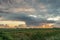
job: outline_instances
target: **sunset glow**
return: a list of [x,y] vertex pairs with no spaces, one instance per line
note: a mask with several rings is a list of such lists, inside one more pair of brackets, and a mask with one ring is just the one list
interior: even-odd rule
[[[60,0],[0,0],[0,24],[8,24],[8,25],[13,26],[13,25],[18,25],[18,24],[26,24],[27,26],[39,26],[39,25],[42,25],[42,23],[49,23],[49,24],[46,24],[46,27],[45,24],[44,25],[43,27],[45,26],[46,28],[47,26],[51,26],[51,24],[54,24],[54,25],[60,26],[60,25],[57,25],[57,24],[60,24],[60,21],[59,21],[60,20],[60,5],[59,4],[60,4]],[[21,22],[21,21],[24,21],[24,22]],[[15,20],[16,20],[16,21]],[[51,23],[51,24],[50,24]]]
[[0,24],[6,24],[11,27],[17,26],[23,24],[25,24],[25,22],[21,21],[0,21]]

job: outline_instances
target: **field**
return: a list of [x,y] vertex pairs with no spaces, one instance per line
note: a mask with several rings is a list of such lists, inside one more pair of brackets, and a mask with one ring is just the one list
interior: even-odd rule
[[46,29],[20,29],[16,28],[18,29],[0,29],[0,40],[60,40],[60,29],[58,28]]

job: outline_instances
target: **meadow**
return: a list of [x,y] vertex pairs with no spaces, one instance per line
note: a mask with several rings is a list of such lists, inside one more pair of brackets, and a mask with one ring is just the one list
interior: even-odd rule
[[4,29],[0,29],[0,40],[60,40],[60,28],[55,28],[49,29],[51,28],[45,29],[41,29],[43,28],[39,29],[18,29],[20,28],[14,29],[6,29],[2,28]]

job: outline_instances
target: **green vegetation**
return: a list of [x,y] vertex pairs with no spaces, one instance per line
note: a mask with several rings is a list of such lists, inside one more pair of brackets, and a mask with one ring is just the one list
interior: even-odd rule
[[0,29],[0,40],[60,40],[60,29],[58,28],[55,28],[51,29]]

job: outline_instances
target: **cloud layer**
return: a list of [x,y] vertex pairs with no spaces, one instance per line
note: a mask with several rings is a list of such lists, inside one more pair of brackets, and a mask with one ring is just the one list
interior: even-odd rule
[[59,3],[60,5],[60,0],[0,0],[0,20],[16,20],[25,21],[27,25],[40,25],[42,23],[53,23],[57,24],[60,19],[60,7]]

